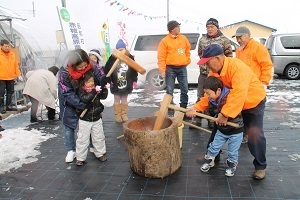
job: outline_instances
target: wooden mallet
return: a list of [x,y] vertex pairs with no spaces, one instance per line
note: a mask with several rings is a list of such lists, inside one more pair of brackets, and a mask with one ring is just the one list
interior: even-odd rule
[[195,125],[191,123],[187,122],[182,119],[184,119],[185,113],[180,111],[175,111],[174,113],[174,117],[178,124],[178,127],[182,125],[182,124],[193,127],[200,130],[211,134],[211,131],[210,131],[206,129]]
[[[120,60],[121,59],[117,58],[114,63],[110,70],[109,71],[106,75],[106,77],[110,77],[111,75],[118,65],[120,61]],[[128,50],[124,49],[123,48],[120,52],[120,54],[123,54],[127,56],[130,54]]]
[[146,70],[140,65],[136,62],[120,51],[116,49],[112,52],[112,54],[113,56],[127,64],[127,65],[136,71],[141,74],[145,74],[146,72]]
[[[189,110],[181,107],[180,107],[170,104],[169,103],[168,108],[176,110],[183,112],[187,112]],[[196,112],[196,115],[203,118],[211,120],[216,121],[216,118],[212,117],[211,116]],[[238,128],[240,127],[239,124],[238,124],[231,122],[227,122],[227,124],[233,127]]]
[[162,102],[161,103],[161,104],[158,116],[157,117],[154,125],[153,130],[160,130],[163,124],[166,114],[168,110],[168,106],[169,106],[172,100],[173,96],[169,94],[165,94]]

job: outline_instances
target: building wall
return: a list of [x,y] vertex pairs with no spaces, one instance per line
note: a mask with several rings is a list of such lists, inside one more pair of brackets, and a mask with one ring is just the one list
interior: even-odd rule
[[249,28],[251,35],[254,39],[259,40],[259,38],[268,38],[272,33],[272,29],[247,21],[245,22],[243,22],[235,24],[231,26],[229,26],[221,27],[220,29],[223,34],[231,38],[235,33],[239,26],[245,26]]

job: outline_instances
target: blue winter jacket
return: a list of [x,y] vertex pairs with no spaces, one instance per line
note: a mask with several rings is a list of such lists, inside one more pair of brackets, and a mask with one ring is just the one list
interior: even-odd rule
[[[81,101],[76,93],[78,89],[78,85],[72,82],[72,78],[69,74],[66,66],[60,68],[58,75],[58,94],[60,110],[60,117],[64,125],[72,129],[76,129],[79,120],[78,109],[83,111],[86,105],[86,104]],[[105,75],[102,75],[99,70],[95,67],[94,67],[90,70],[92,70],[95,78],[95,85],[99,85],[104,86],[106,85]],[[76,111],[77,108],[77,113]]]

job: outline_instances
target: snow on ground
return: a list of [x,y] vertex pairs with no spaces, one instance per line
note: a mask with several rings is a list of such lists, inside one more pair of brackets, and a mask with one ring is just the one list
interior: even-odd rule
[[0,140],[0,175],[12,169],[16,169],[20,167],[25,164],[37,161],[36,156],[40,154],[40,150],[39,152],[38,149],[42,142],[46,141],[50,138],[57,137],[54,135],[49,135],[33,129],[30,131],[25,130],[22,128],[15,129],[8,129],[2,132],[1,131],[2,137]]
[[[29,131],[24,128],[30,124],[29,120],[30,110],[16,115],[13,115],[1,121],[1,124],[6,130],[0,133],[4,136],[0,140],[0,174],[8,171],[12,169],[17,169],[25,164],[37,161],[36,156],[40,154],[39,147],[43,141],[56,136],[43,133],[42,131],[34,130],[35,129]],[[299,80],[294,81],[275,79],[271,87],[267,91],[267,105],[276,106],[276,109],[281,110],[288,113],[288,118],[280,124],[296,128],[300,128],[300,118],[299,114],[300,109],[292,105],[300,102],[300,84]],[[151,107],[159,107],[159,104],[163,98],[165,91],[152,91],[144,89],[135,89],[132,94],[129,95],[128,101],[130,107],[146,106]],[[196,99],[196,88],[189,89],[189,106],[192,106]],[[113,96],[110,92],[106,100],[102,101],[105,107],[109,107],[113,106]],[[179,89],[174,89],[174,103],[179,105],[180,93]],[[289,156],[293,160],[300,159],[300,154],[294,154]],[[42,113],[46,113],[45,108],[39,107],[38,115]]]

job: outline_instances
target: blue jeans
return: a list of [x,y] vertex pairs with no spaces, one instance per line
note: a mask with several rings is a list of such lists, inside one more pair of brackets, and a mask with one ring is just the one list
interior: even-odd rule
[[237,134],[227,135],[224,134],[218,130],[217,131],[213,141],[210,143],[207,154],[209,156],[216,157],[219,153],[222,147],[226,142],[228,139],[228,150],[227,148],[228,159],[230,162],[237,163],[238,161],[238,151],[240,147],[243,138],[243,134],[242,132]]
[[64,134],[65,138],[66,148],[67,151],[72,151],[70,150],[76,151],[76,147],[75,134],[75,130],[68,127],[64,125],[63,124],[64,128]]
[[185,104],[189,103],[188,102],[188,86],[187,71],[186,66],[178,67],[167,66],[166,71],[166,77],[165,75],[166,83],[166,93],[172,95],[173,95],[175,83],[176,77],[179,84],[181,94],[180,95],[180,103]]
[[244,131],[248,136],[248,147],[250,151],[250,152],[254,157],[253,163],[255,167],[256,170],[260,170],[265,169],[267,165],[266,158],[266,139],[264,135],[263,126],[263,121],[265,105],[266,99],[262,100],[257,106],[251,109],[245,110],[242,111],[242,115],[244,124]]

